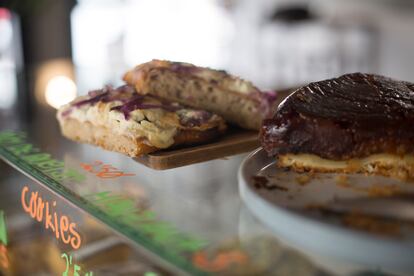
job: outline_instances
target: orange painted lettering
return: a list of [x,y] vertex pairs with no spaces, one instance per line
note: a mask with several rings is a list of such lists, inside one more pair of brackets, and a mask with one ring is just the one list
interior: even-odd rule
[[[125,173],[110,165],[106,164],[102,165],[104,163],[100,161],[95,161],[93,164],[81,163],[81,166],[84,170],[96,175],[97,177],[102,178],[115,178],[123,176],[133,176],[136,174],[129,173]],[[93,168],[96,167],[96,170]]]
[[38,191],[34,192],[30,192],[31,196],[28,204],[27,199],[27,194],[29,193],[29,189],[26,185],[22,190],[21,194],[21,198],[23,209],[34,219],[39,222],[44,223],[44,227],[53,231],[57,240],[61,239],[65,244],[70,244],[74,249],[78,249],[81,245],[81,237],[76,230],[76,223],[71,223],[69,217],[65,215],[61,215],[56,212],[57,204],[55,200],[51,203],[43,199]]
[[9,265],[9,262],[7,254],[7,249],[2,243],[0,246],[0,266],[4,268],[4,269],[8,269]]
[[75,223],[71,223],[69,227],[69,229],[70,233],[75,237],[72,237],[71,241],[71,245],[74,249],[78,249],[81,245],[81,238],[79,234],[75,229],[76,225]]
[[232,250],[232,251],[220,253],[211,260],[206,256],[204,252],[198,252],[194,254],[193,259],[193,263],[198,267],[206,271],[212,272],[216,272],[224,270],[232,264],[242,264],[247,262],[248,258],[243,252],[236,250]]
[[36,220],[39,222],[41,222],[43,219],[44,203],[40,196],[38,199],[36,216]]
[[70,241],[70,235],[67,237],[65,237],[65,231],[66,233],[69,229],[69,220],[67,216],[61,216],[60,221],[60,231],[62,239],[62,241],[66,244],[68,244]]
[[55,232],[55,229],[52,223],[52,216],[50,214],[49,206],[49,202],[46,202],[46,211],[45,216],[46,220],[45,223],[45,227],[46,229],[51,228],[53,232],[54,230]]
[[38,194],[38,192],[33,192],[31,193],[30,204],[30,214],[32,218],[35,218],[36,216],[36,202]]
[[30,213],[30,206],[27,205],[25,199],[26,193],[27,193],[29,189],[26,185],[22,190],[21,196],[21,200],[23,208],[26,211],[24,212]]
[[[60,235],[59,227],[58,222],[57,215],[55,211],[53,215],[54,217],[55,233],[57,239],[59,239]],[[53,206],[56,206],[56,201],[54,201],[53,204]]]

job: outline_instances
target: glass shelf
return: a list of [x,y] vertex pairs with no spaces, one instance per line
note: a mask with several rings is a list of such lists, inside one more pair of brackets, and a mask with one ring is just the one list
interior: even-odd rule
[[[243,206],[238,193],[237,170],[245,154],[163,171],[156,171],[144,166],[125,156],[88,145],[79,144],[65,139],[58,133],[56,125],[52,123],[49,128],[30,127],[12,131],[0,131],[0,158],[29,178],[14,186],[15,194],[11,199],[27,216],[32,216],[49,236],[75,254],[88,244],[84,219],[76,213],[81,213],[99,221],[106,227],[166,271],[173,274],[210,275],[330,275],[339,269],[313,255],[307,255],[291,248],[272,234]],[[48,205],[51,221],[47,222],[48,212],[42,206]],[[50,224],[64,233],[58,236]],[[0,209],[11,205],[1,201]]]
[[[143,252],[137,251],[131,244],[112,232],[109,228],[78,208],[74,208],[69,203],[50,191],[46,187],[35,182],[0,161],[0,275],[76,275],[74,271],[75,267],[79,275],[144,275],[148,276],[165,275],[171,275],[169,271],[160,266],[160,262],[154,261]],[[36,202],[37,206],[47,203],[49,211],[43,206],[43,212],[31,213],[23,207],[30,207],[31,192],[36,192],[37,199],[41,198],[42,204]],[[72,230],[67,229],[59,220],[66,216],[71,223],[75,223]],[[24,197],[28,206],[22,204],[22,190],[28,192]],[[49,227],[47,228],[46,214],[51,214]],[[74,249],[71,243],[71,238],[75,245],[80,240],[79,248]],[[51,229],[56,229],[60,226],[59,236]],[[58,220],[58,226],[55,225],[55,213]],[[79,234],[79,240],[74,234]],[[69,274],[63,274],[66,270]]]
[[[100,276],[106,267],[102,262],[94,266],[85,261],[84,255],[96,246],[96,237],[110,232],[109,238],[116,237],[122,244],[136,252],[133,258],[128,257],[127,262],[140,266],[138,275],[150,276],[175,274],[206,275],[374,275],[359,272],[364,271],[374,271],[375,275],[382,275],[377,268],[370,268],[340,260],[320,256],[289,243],[277,236],[252,215],[240,199],[237,180],[237,172],[241,162],[247,154],[161,171],[151,169],[122,154],[106,151],[100,148],[67,140],[61,135],[52,110],[41,109],[30,123],[10,122],[0,128],[0,158],[11,166],[6,165],[0,161],[0,214],[3,209],[8,219],[15,214],[32,222],[42,234],[58,246],[60,253],[72,254],[82,265],[82,271],[93,271]],[[11,227],[11,240],[15,235],[15,227]],[[98,231],[91,224],[100,226]],[[52,228],[59,229],[59,236]],[[0,224],[0,247],[2,237]],[[33,232],[33,224],[28,232]]]

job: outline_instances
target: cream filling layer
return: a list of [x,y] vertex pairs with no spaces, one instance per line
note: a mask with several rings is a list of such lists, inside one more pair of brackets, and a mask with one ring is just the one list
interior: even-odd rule
[[279,161],[281,166],[299,166],[307,168],[322,169],[334,171],[337,170],[346,170],[357,171],[363,169],[369,172],[374,171],[374,164],[379,164],[386,167],[412,167],[414,170],[414,155],[408,154],[402,156],[391,154],[375,154],[364,158],[345,160],[347,161],[340,161],[325,159],[316,155],[308,154],[287,154],[285,155],[279,155]]

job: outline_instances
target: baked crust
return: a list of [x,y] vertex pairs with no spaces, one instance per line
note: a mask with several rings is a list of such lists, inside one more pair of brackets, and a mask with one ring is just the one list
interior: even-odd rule
[[139,65],[125,74],[123,79],[130,85],[134,85],[138,93],[144,94],[149,93],[173,102],[177,102],[191,107],[210,111],[221,116],[227,121],[237,125],[243,128],[258,130],[264,118],[270,116],[276,99],[274,94],[266,93],[261,92],[249,82],[232,76],[223,71],[214,70],[207,68],[197,67],[191,64],[156,60]]
[[[66,137],[77,142],[87,143],[102,147],[104,149],[119,152],[127,155],[131,157],[136,157],[159,150],[159,148],[150,145],[146,139],[141,137],[135,138],[115,133],[108,128],[103,126],[95,125],[89,122],[81,122],[74,119],[66,119],[61,125],[62,134]],[[206,131],[194,130],[182,130],[177,133],[174,138],[174,143],[171,147],[183,145],[191,145],[198,144],[213,140],[222,134],[223,130],[219,130],[217,127]]]
[[400,156],[393,154],[377,154],[362,158],[358,158],[342,161],[337,161],[325,159],[313,154],[285,154],[278,156],[278,161],[277,163],[279,167],[290,167],[299,172],[304,172],[309,171],[327,173],[357,173],[374,174],[397,178],[403,180],[414,180],[414,155],[410,154]]
[[335,78],[311,83],[298,89],[285,99],[279,106],[273,118],[264,120],[260,134],[261,143],[264,150],[271,156],[277,156],[281,166],[292,167],[296,170],[312,170],[322,172],[351,172],[370,173],[396,177],[402,179],[412,179],[414,175],[414,163],[412,159],[414,155],[414,84],[377,75],[358,73],[352,73]]
[[92,92],[87,96],[83,96],[76,99],[71,103],[60,108],[57,115],[63,135],[71,140],[93,144],[105,149],[120,152],[135,157],[151,152],[180,145],[192,145],[207,142],[223,134],[226,129],[225,121],[217,115],[205,111],[191,109],[174,104],[161,101],[151,96],[139,96],[132,87],[121,87],[116,89],[108,88]]
[[105,127],[95,125],[89,122],[80,122],[74,119],[66,119],[61,125],[62,134],[66,137],[77,142],[87,143],[102,147],[107,150],[119,152],[133,157],[152,152],[157,150],[158,148],[146,144],[144,138],[138,138],[134,139],[125,135],[122,135],[114,133],[109,129]]

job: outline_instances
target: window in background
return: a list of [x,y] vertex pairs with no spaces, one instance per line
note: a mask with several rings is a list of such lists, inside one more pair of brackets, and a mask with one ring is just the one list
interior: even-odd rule
[[107,83],[120,84],[122,75],[127,69],[135,65],[155,58],[189,62],[199,65],[222,68],[228,63],[228,46],[233,36],[233,26],[226,12],[215,1],[205,0],[152,0],[118,1],[81,0],[72,13],[71,19],[74,63],[76,67],[78,86],[80,93],[84,93],[88,90],[99,87]]
[[0,91],[0,109],[10,109],[15,103],[17,96],[17,72],[18,68],[21,64],[20,42],[18,32],[18,22],[14,15],[8,9],[0,8],[0,82],[1,86]]
[[[242,26],[236,34],[234,42],[230,67],[233,72],[253,81],[263,89],[276,89],[293,88],[312,81],[316,81],[333,77],[349,72],[360,71],[374,71],[378,49],[376,43],[376,31],[369,22],[363,22],[356,20],[337,19],[334,15],[323,12],[324,3],[307,1],[262,0],[260,4],[245,0],[236,7],[234,14],[236,24]],[[245,57],[241,61],[240,56]]]
[[80,93],[111,83],[117,85],[122,83],[121,76],[129,67],[156,58],[191,62],[199,65],[222,69],[250,80],[262,89],[280,89],[296,87],[309,82],[338,76],[342,74],[356,71],[378,73],[409,80],[413,73],[412,36],[413,10],[408,7],[390,8],[392,1],[356,1],[250,0],[123,0],[79,0],[72,14],[73,53]]

